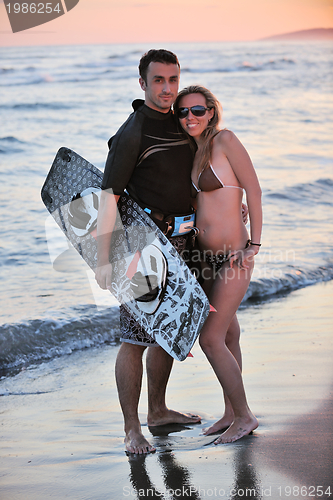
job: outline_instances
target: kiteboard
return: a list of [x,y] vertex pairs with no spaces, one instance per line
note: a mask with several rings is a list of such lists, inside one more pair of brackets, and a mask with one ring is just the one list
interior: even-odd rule
[[[116,298],[156,342],[174,358],[183,361],[188,355],[210,311],[208,299],[196,279],[170,242],[143,209],[125,192],[119,199],[117,217],[111,241],[110,258],[112,265],[112,275],[111,292]],[[42,201],[68,239],[93,271],[97,268],[97,218],[103,173],[92,164],[70,149],[60,148],[54,160],[41,191]]]

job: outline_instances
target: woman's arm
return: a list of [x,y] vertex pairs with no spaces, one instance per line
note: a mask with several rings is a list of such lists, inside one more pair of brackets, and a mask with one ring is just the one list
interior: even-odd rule
[[[249,212],[251,236],[251,242],[260,244],[262,228],[262,214],[261,191],[260,184],[251,160],[245,148],[233,132],[225,130],[216,137],[219,139],[218,145],[226,156],[240,184],[245,190]],[[251,245],[245,255],[244,260],[250,256],[258,253],[260,247],[255,245]]]

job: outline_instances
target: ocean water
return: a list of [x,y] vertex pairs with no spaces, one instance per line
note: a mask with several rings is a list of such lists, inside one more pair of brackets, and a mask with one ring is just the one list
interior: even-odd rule
[[[107,142],[131,112],[132,99],[144,97],[138,83],[138,64],[141,54],[152,47],[144,44],[130,45],[35,47],[0,48],[0,194],[1,233],[0,246],[1,305],[0,320],[0,373],[7,376],[22,368],[80,349],[117,342],[119,332],[117,304],[110,294],[97,289],[92,275],[74,252],[60,244],[59,248],[50,243],[56,230],[40,198],[40,191],[57,150],[64,145],[71,148],[103,170],[107,151]],[[262,245],[251,284],[241,307],[249,307],[261,301],[272,300],[295,289],[333,279],[333,228],[332,224],[333,174],[332,122],[333,118],[332,43],[251,42],[245,43],[168,44],[167,48],[177,53],[182,66],[181,87],[198,82],[211,89],[222,103],[224,126],[234,131],[246,147],[256,168],[263,191],[264,223]],[[54,259],[65,250],[61,260]]]

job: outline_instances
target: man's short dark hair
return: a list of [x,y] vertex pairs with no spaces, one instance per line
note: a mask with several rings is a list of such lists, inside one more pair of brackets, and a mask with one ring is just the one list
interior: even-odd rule
[[166,64],[176,64],[180,69],[180,65],[176,55],[170,51],[163,49],[151,49],[146,53],[142,56],[139,65],[139,73],[141,77],[147,85],[147,75],[148,67],[151,62],[158,62]]

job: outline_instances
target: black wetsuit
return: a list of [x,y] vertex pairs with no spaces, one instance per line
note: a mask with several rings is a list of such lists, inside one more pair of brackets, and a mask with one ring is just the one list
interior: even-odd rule
[[133,198],[137,200],[140,204],[157,210],[165,215],[191,213],[191,207],[190,199],[191,193],[191,170],[193,162],[193,154],[188,141],[180,131],[177,120],[172,113],[161,113],[148,107],[140,99],[133,102],[134,111],[109,142],[110,149],[106,163],[102,185],[103,189],[112,188],[114,195],[121,195],[125,188]]
[[[109,141],[109,152],[106,163],[102,185],[102,189],[112,189],[114,195],[121,195],[125,189],[141,206],[156,210],[164,215],[186,214],[191,212],[191,172],[193,161],[193,152],[188,141],[179,128],[178,121],[171,112],[163,113],[154,110],[146,106],[142,100],[135,100],[133,104],[134,111],[113,137]],[[158,345],[124,308],[120,305],[120,314],[121,340],[126,342],[144,345]],[[174,237],[172,242],[176,248],[179,243]]]

